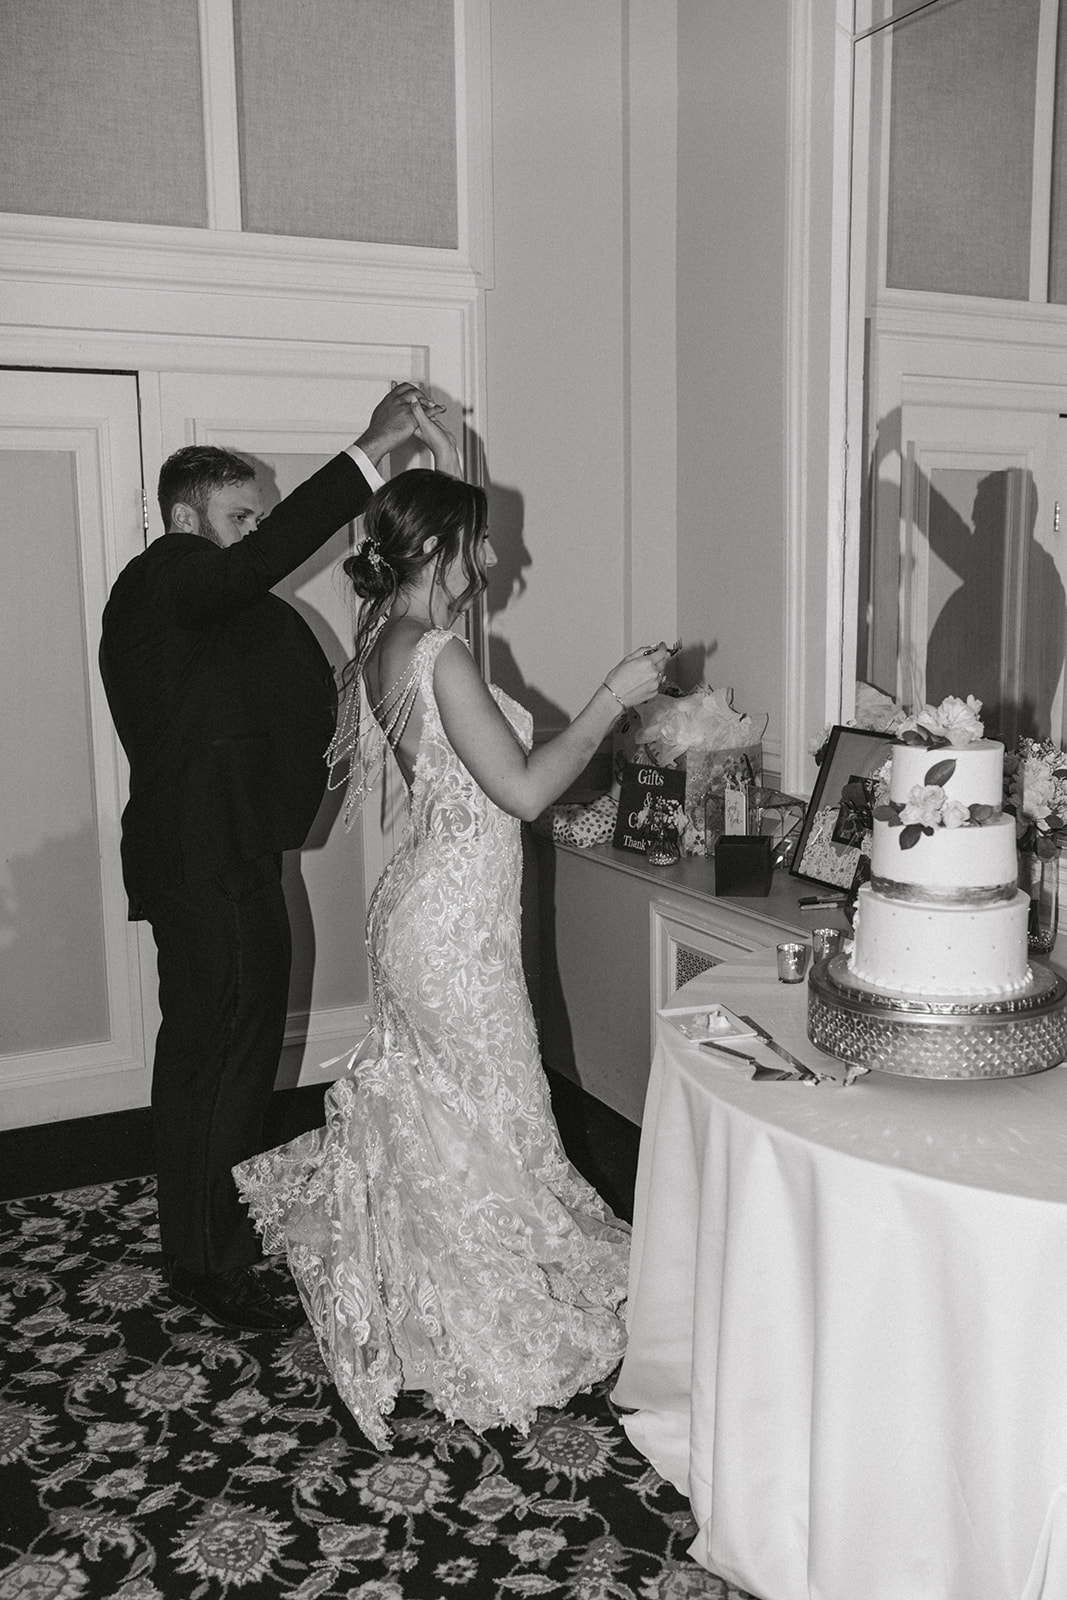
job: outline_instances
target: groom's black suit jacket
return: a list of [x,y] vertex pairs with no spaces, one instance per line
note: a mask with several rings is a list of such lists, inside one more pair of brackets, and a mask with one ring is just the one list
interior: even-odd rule
[[329,664],[307,623],[269,590],[363,509],[373,492],[351,457],[342,453],[301,485],[239,542],[224,550],[203,536],[170,531],[130,562],[116,580],[104,611],[100,663],[108,702],[130,766],[130,797],[122,818],[122,862],[132,918],[139,917],[143,895],[183,882],[188,874],[233,875],[248,860],[302,846],[321,800],[326,780],[324,756],[335,726],[336,690]]

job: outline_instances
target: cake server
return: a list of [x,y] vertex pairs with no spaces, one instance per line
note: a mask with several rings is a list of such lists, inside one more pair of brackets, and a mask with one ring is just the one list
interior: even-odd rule
[[[754,1081],[797,1081],[797,1073],[793,1070],[787,1071],[764,1066],[753,1057],[733,1048],[711,1041],[701,1041],[698,1047],[726,1055],[732,1059],[742,1061],[752,1066],[754,1070],[752,1076]],[[808,1083],[814,1083],[818,1080],[804,1069],[806,1075],[800,1080]]]
[[817,1084],[827,1081],[827,1075],[818,1073],[807,1066],[777,1043],[767,1031],[750,1016],[741,1016],[741,1020],[754,1030],[763,1043],[791,1065],[794,1070],[806,1081]]

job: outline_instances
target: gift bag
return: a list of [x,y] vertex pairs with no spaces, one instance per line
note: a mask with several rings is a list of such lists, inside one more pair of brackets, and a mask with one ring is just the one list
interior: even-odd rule
[[618,754],[632,761],[648,760],[663,770],[685,770],[685,824],[680,845],[686,854],[705,855],[705,810],[709,795],[714,802],[720,800],[728,784],[762,781],[762,739],[768,720],[767,714],[746,715],[733,710],[731,688],[715,690],[703,684],[685,696],[657,695],[636,709],[620,728]]
[[762,784],[762,742],[734,748],[693,750],[687,753],[686,768],[685,807],[690,827],[703,837],[704,849],[695,848],[692,854],[713,850],[716,839],[725,831],[724,796],[726,789]]

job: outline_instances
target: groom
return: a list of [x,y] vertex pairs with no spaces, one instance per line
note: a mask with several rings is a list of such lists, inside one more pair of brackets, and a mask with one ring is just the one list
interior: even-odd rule
[[104,612],[100,664],[108,703],[130,766],[130,797],[122,818],[121,852],[131,918],[150,922],[157,948],[161,1020],[153,1067],[152,1099],[161,1246],[171,1292],[227,1327],[278,1332],[298,1320],[270,1296],[250,1268],[260,1255],[258,1240],[234,1186],[230,1168],[261,1149],[263,1117],[274,1083],[284,1035],[292,943],[281,881],[282,851],[301,848],[321,801],[326,777],[324,754],[333,732],[337,693],[329,664],[305,621],[269,590],[363,510],[381,480],[377,464],[416,430],[413,402],[429,403],[417,386],[401,383],[376,405],[364,434],[266,515],[249,463],[217,447],[186,446],[164,462],[157,489],[165,533],[128,564],[115,582]]

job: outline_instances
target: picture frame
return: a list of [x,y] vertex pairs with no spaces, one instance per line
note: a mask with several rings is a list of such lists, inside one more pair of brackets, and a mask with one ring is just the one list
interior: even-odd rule
[[831,729],[813,793],[807,807],[789,870],[794,877],[846,892],[851,888],[862,856],[864,839],[855,835],[849,818],[841,816],[842,795],[849,782],[870,778],[883,765],[894,738],[893,734],[835,724]]

